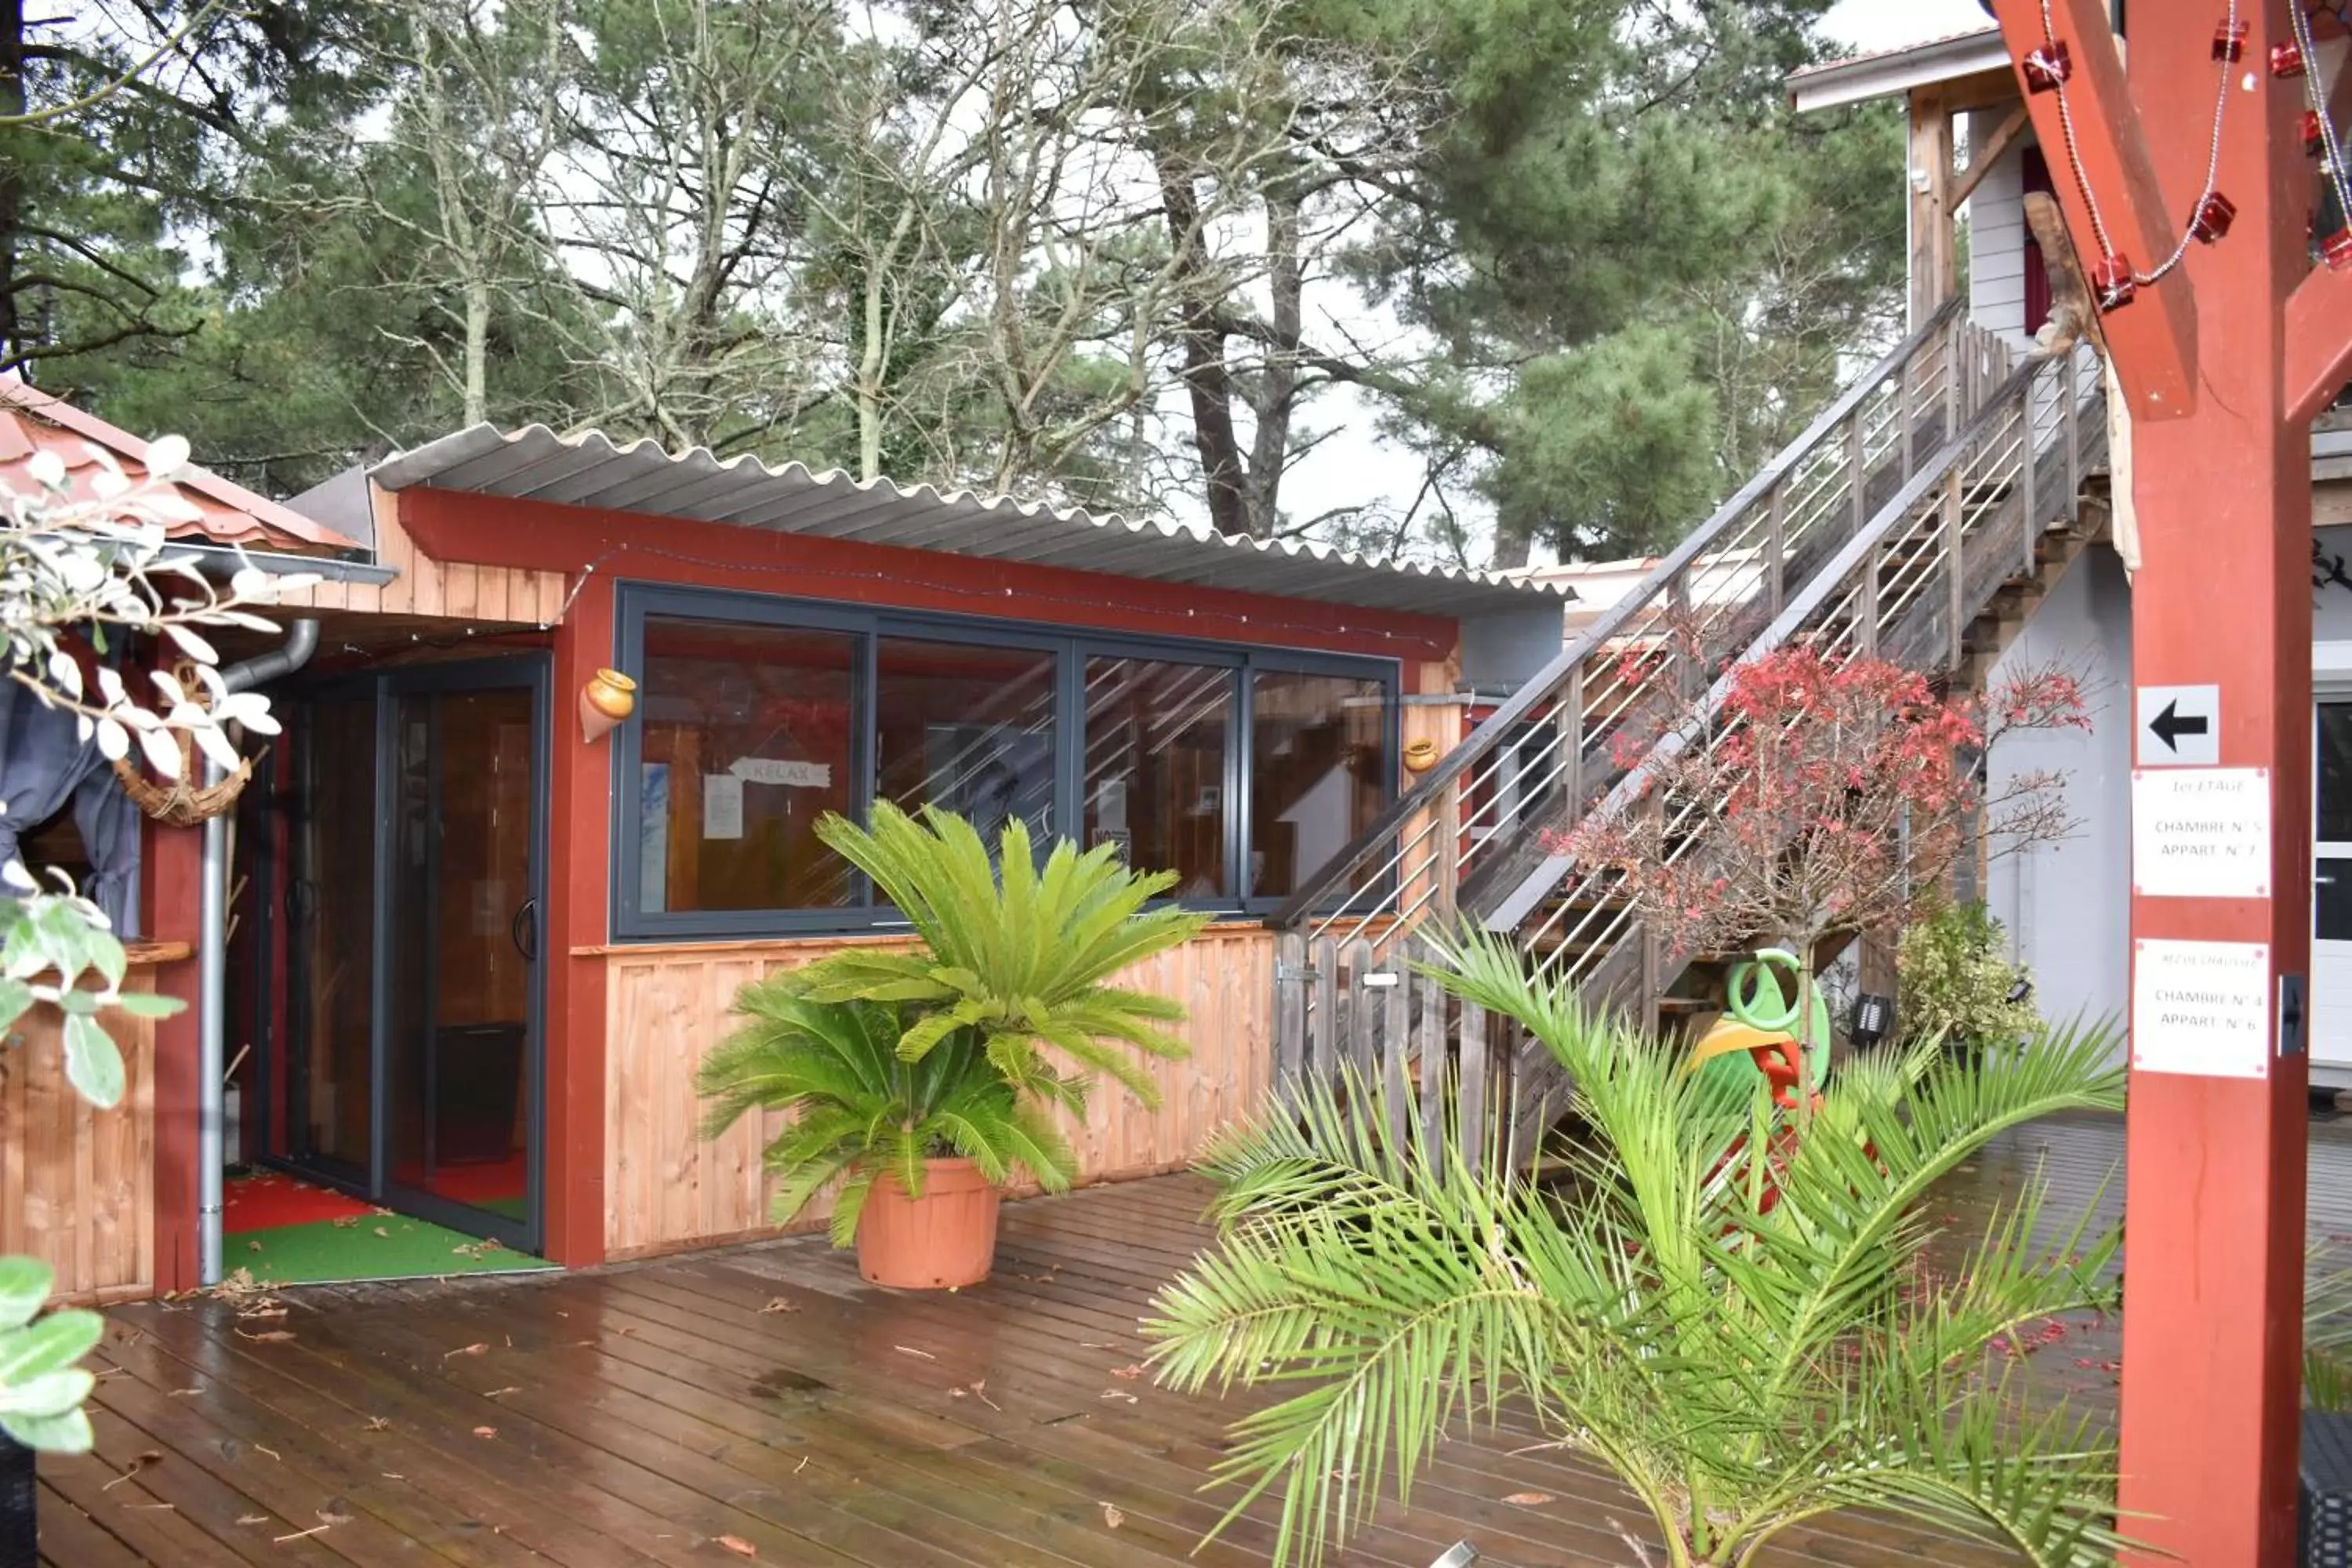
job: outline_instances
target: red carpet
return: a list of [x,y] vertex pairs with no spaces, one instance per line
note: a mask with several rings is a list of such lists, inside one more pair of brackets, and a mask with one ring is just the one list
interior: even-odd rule
[[528,1190],[525,1156],[518,1153],[498,1162],[445,1164],[427,1181],[420,1165],[394,1170],[394,1180],[400,1184],[430,1192],[456,1202],[484,1207],[520,1202]]
[[269,1173],[229,1180],[225,1184],[223,1226],[225,1233],[236,1234],[287,1226],[322,1222],[373,1212],[371,1205],[328,1188],[310,1185],[280,1173]]

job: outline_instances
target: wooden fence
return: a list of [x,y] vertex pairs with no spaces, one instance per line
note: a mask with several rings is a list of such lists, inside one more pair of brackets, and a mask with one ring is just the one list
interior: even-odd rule
[[1276,1085],[1352,1081],[1381,1096],[1391,1139],[1403,1142],[1416,1120],[1433,1149],[1458,1137],[1461,1146],[1515,1169],[1531,1142],[1533,1119],[1517,1113],[1540,1074],[1534,1070],[1540,1052],[1516,1025],[1446,991],[1424,967],[1431,952],[1420,938],[1316,937],[1294,930],[1279,935],[1276,973]]

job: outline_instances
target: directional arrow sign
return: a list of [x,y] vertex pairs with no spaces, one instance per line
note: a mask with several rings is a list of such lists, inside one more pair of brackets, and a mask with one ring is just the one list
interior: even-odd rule
[[2220,762],[2219,732],[2221,721],[2219,687],[2210,686],[2144,687],[2137,689],[2137,763],[2142,768],[2171,766],[2216,766]]

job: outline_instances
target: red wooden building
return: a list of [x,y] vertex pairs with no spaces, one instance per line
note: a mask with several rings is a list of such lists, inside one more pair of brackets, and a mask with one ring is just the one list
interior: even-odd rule
[[[1122,848],[1135,864],[1177,869],[1181,898],[1223,917],[1199,940],[1130,977],[1186,1003],[1192,1058],[1165,1066],[1157,1112],[1104,1096],[1073,1135],[1089,1181],[1180,1168],[1269,1080],[1273,944],[1264,919],[1398,795],[1409,740],[1458,738],[1468,691],[1510,686],[1559,650],[1561,594],[1479,574],[1376,565],[1314,547],[1209,538],[1187,530],[638,446],[477,426],[346,476],[290,503],[326,552],[326,581],[290,598],[278,618],[315,624],[315,650],[268,687],[285,726],[225,825],[221,1058],[235,1067],[227,1163],[259,1163],[571,1267],[742,1237],[768,1227],[757,1127],[704,1143],[690,1076],[743,981],[844,942],[893,940],[892,911],[814,838],[816,819],[887,798]],[[137,1279],[62,1269],[73,1290],[128,1294],[200,1282],[199,1007],[161,1026],[153,1096],[152,1265]],[[145,874],[161,986],[196,996],[203,931],[201,831],[150,826]],[[609,669],[635,682],[635,714],[606,733],[583,721],[583,689]]]

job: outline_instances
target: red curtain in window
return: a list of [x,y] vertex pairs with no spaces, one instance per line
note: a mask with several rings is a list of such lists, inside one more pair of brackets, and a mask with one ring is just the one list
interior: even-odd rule
[[[2050,284],[2041,247],[2029,228],[2024,237],[2023,322],[2026,332],[2035,333],[2049,318],[2053,306]],[[2047,161],[2039,147],[2026,147],[2021,153],[2023,191],[2055,195]]]

